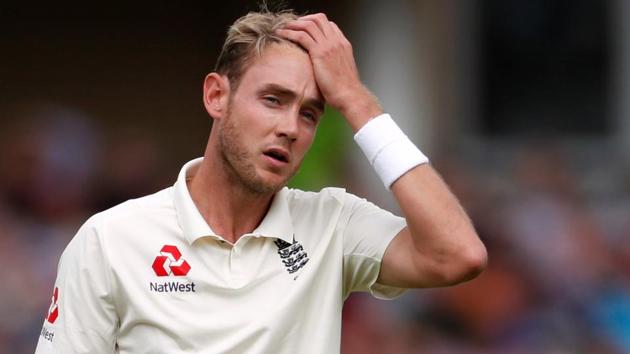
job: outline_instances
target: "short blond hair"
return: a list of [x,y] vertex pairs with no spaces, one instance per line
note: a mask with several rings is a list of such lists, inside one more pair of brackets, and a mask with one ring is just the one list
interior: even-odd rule
[[215,67],[215,72],[226,75],[230,81],[231,86],[236,89],[246,68],[251,62],[253,58],[260,56],[266,47],[272,43],[293,43],[275,34],[275,31],[285,26],[287,23],[297,19],[298,15],[292,10],[283,10],[278,12],[274,12],[267,10],[263,10],[259,12],[251,12],[238,19],[229,27],[225,41]]

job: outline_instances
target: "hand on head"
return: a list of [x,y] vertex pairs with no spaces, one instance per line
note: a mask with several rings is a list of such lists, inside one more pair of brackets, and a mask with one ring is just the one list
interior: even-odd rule
[[307,50],[312,61],[317,84],[327,103],[334,108],[342,112],[350,122],[354,126],[352,114],[356,111],[355,107],[362,107],[361,113],[357,112],[358,118],[368,119],[381,113],[381,109],[376,99],[362,83],[360,79],[355,61],[351,44],[336,24],[328,19],[325,14],[320,13],[301,17],[294,21],[288,23],[284,28],[277,31],[279,35],[300,45]]

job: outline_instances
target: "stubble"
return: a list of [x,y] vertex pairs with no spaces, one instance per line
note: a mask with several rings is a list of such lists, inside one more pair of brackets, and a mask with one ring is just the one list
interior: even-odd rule
[[244,145],[244,141],[241,136],[241,132],[234,125],[228,112],[228,116],[221,128],[221,134],[219,134],[219,152],[229,180],[230,184],[245,191],[257,195],[274,194],[286,185],[287,180],[277,184],[273,184],[265,181],[257,172],[254,163],[255,156],[251,156],[251,154]]

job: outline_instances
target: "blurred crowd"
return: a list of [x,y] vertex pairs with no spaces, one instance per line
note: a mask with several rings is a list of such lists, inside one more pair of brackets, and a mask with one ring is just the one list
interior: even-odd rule
[[108,135],[98,123],[83,113],[70,108],[46,104],[35,104],[17,110],[0,122],[0,258],[4,266],[0,268],[0,278],[3,290],[0,294],[0,353],[33,353],[44,318],[50,305],[58,260],[63,250],[83,222],[92,214],[129,199],[152,193],[170,184],[178,172],[162,168],[161,149],[155,138],[140,130],[126,128]]
[[[346,354],[365,353],[630,353],[630,192],[630,174],[621,164],[599,172],[602,177],[594,181],[570,162],[575,158],[570,150],[536,144],[537,148],[523,148],[511,158],[491,164],[472,163],[456,156],[437,157],[432,160],[468,211],[489,251],[489,267],[480,277],[468,283],[449,288],[412,290],[396,301],[378,301],[365,294],[351,295],[344,310],[342,351]],[[128,199],[148,194],[172,184],[178,171],[164,153],[165,146],[147,132],[130,128],[118,129],[111,134],[88,116],[71,108],[46,105],[33,105],[0,122],[0,259],[4,261],[0,271],[0,353],[32,353],[50,302],[59,256],[80,225],[90,215]]]
[[[581,171],[569,163],[577,151],[544,144],[544,148],[534,144],[523,148],[510,159],[491,170],[486,164],[473,166],[455,158],[434,162],[468,211],[489,252],[489,266],[481,276],[468,283],[448,288],[409,291],[402,299],[384,305],[362,296],[348,302],[346,321],[347,336],[344,345],[347,353],[476,353],[480,354],[563,353],[630,353],[630,177],[618,156],[608,155],[612,167],[606,171],[599,171],[595,182],[587,181],[592,171]],[[378,307],[379,314],[365,309]],[[365,338],[375,339],[372,343],[366,343]]]

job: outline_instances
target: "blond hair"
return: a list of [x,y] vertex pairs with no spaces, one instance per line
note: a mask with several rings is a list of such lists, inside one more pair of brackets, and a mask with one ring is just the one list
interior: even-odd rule
[[298,15],[291,10],[286,10],[274,12],[264,9],[260,12],[251,12],[235,21],[228,30],[226,38],[221,52],[218,58],[214,71],[227,76],[233,89],[236,89],[246,68],[251,62],[253,58],[260,56],[266,47],[272,43],[293,43],[275,34],[276,30],[283,27],[289,22],[297,19]]

